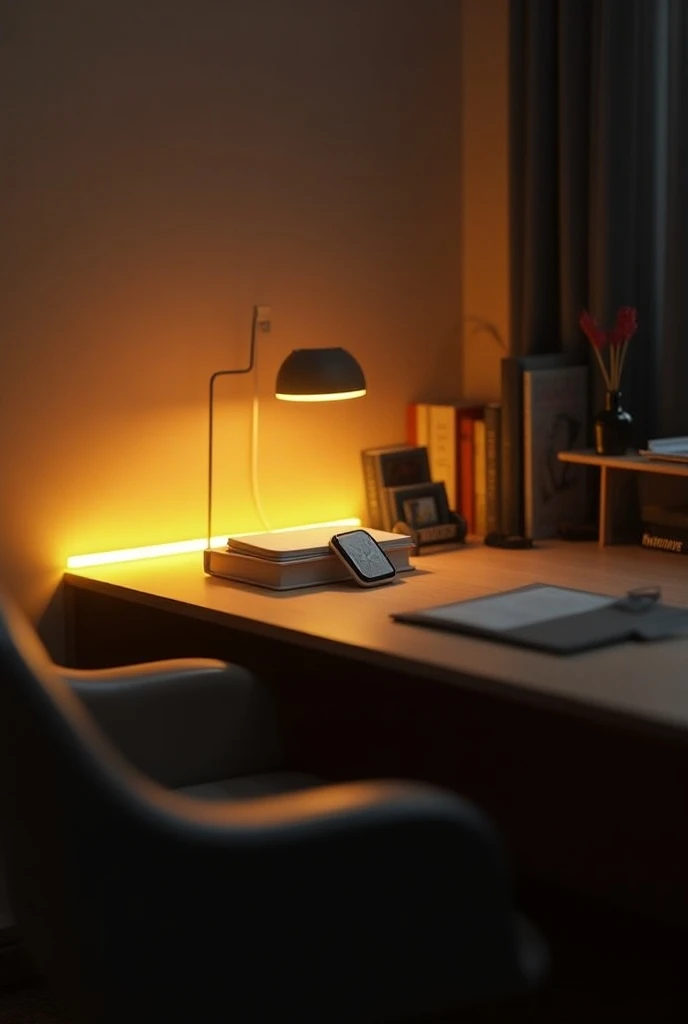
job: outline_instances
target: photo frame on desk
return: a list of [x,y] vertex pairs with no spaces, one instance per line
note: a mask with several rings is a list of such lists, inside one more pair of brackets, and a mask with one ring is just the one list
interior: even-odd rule
[[446,486],[443,481],[435,481],[408,487],[387,488],[387,497],[389,504],[389,513],[394,524],[393,531],[406,534],[413,538],[415,555],[421,554],[428,550],[436,549],[439,544],[462,544],[465,540],[467,532],[467,525],[464,518],[449,508]]
[[369,526],[387,531],[391,530],[394,520],[391,516],[387,499],[386,488],[408,486],[431,482],[428,451],[426,446],[397,445],[378,448],[364,449],[361,454]]
[[407,486],[391,487],[385,488],[392,522],[404,522],[415,529],[438,526],[449,522],[449,505],[444,482],[431,481]]

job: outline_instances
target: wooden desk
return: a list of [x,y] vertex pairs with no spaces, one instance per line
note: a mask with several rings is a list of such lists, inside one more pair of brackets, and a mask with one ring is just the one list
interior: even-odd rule
[[293,762],[330,776],[404,775],[449,785],[484,805],[504,831],[518,870],[563,881],[662,916],[688,921],[688,638],[650,645],[628,644],[564,658],[392,622],[390,614],[542,581],[614,594],[644,584],[661,584],[664,601],[688,606],[688,579],[684,560],[638,547],[601,549],[593,544],[542,542],[535,551],[503,551],[476,546],[417,559],[418,571],[391,586],[369,591],[344,584],[276,594],[205,577],[199,554],[82,570],[65,576],[73,666],[84,667],[171,656],[208,655],[239,661],[265,674],[279,697]]

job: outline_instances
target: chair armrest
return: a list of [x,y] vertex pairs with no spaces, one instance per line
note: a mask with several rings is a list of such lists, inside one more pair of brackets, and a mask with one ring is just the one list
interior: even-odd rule
[[273,700],[265,684],[244,668],[209,659],[177,659],[96,671],[58,670],[120,752],[139,770],[163,785],[173,787],[210,781],[247,773],[269,771],[282,765],[282,755]]

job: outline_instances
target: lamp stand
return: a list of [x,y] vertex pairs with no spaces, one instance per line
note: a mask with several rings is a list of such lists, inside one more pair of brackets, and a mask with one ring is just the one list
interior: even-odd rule
[[249,359],[248,364],[244,368],[220,370],[213,373],[209,381],[208,456],[207,497],[207,547],[211,548],[212,528],[213,484],[214,410],[214,390],[216,381],[220,376],[247,374],[253,370],[255,363],[256,338],[258,330],[267,333],[270,329],[270,309],[266,306],[253,306]]

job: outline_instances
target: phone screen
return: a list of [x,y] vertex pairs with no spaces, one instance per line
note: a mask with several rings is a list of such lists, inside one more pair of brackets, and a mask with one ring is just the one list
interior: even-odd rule
[[356,530],[337,535],[332,538],[332,542],[339,550],[346,560],[362,581],[369,582],[392,578],[396,572],[393,564],[379,545],[365,530]]

